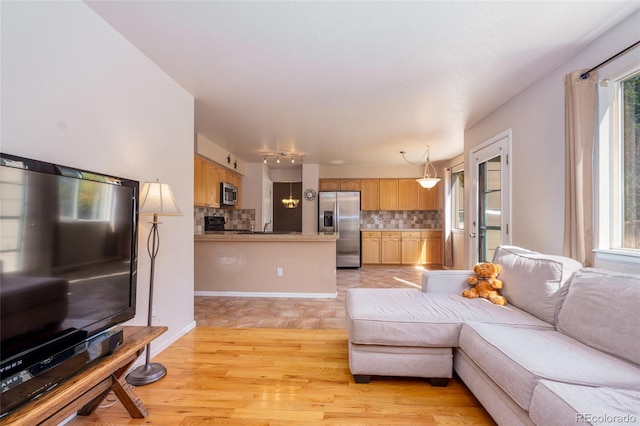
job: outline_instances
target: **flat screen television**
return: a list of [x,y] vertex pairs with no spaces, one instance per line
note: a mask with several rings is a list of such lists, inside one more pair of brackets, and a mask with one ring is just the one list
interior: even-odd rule
[[[31,380],[32,388],[20,389],[27,381],[48,368],[50,363],[68,356],[74,356],[100,335],[108,333],[114,326],[135,316],[139,182],[128,179],[0,153],[0,385],[0,414],[5,414],[16,406],[54,386],[60,377],[41,379],[46,384],[34,386],[37,380]],[[57,368],[67,374],[75,372]]]

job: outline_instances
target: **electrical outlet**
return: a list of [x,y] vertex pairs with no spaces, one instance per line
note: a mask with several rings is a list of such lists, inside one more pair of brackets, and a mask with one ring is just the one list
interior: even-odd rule
[[283,269],[282,267],[278,267],[276,273],[277,271],[277,276],[283,276]]

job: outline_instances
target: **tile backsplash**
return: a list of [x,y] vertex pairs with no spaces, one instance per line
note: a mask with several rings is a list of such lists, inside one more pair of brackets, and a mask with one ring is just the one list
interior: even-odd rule
[[204,216],[221,216],[225,218],[225,227],[228,229],[251,229],[251,225],[255,223],[255,209],[243,209],[239,210],[231,209],[223,209],[200,207],[194,207],[194,224],[196,233],[204,231]]
[[[360,215],[360,223],[361,229],[381,230],[382,229],[441,229],[443,225],[442,222],[442,210],[417,210],[415,211],[362,211]],[[204,216],[223,216],[225,219],[225,227],[228,229],[251,229],[251,225],[255,223],[255,209],[249,209],[239,210],[196,207],[194,209],[194,227],[196,233],[200,233],[204,228]]]
[[369,229],[373,230],[386,229],[442,229],[442,210],[392,211],[384,211],[361,211],[360,218],[361,229]]

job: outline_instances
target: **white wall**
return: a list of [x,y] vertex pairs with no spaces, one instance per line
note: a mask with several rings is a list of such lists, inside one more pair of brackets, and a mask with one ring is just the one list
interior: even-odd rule
[[[512,244],[545,253],[562,254],[564,227],[564,137],[564,75],[574,70],[591,68],[637,41],[640,34],[640,13],[636,13],[594,42],[587,48],[532,85],[465,132],[465,154],[475,146],[509,128],[513,130],[512,169]],[[470,223],[468,204],[464,203],[467,215],[464,222]],[[467,186],[466,200],[470,199]]]
[[195,153],[196,153],[212,161],[225,168],[243,175],[246,173],[246,168],[247,164],[228,151],[225,150],[207,138],[200,134],[195,134]]
[[[185,216],[163,218],[160,233],[162,243],[156,263],[155,284],[156,325],[166,325],[170,329],[152,345],[154,354],[179,337],[185,330],[194,325],[193,280],[193,137],[194,99],[82,2],[2,2],[1,54],[2,102],[1,148],[3,152],[134,179],[141,182],[158,179],[171,184],[178,204]],[[131,324],[146,326],[150,261],[145,247],[149,228],[146,217],[140,217],[137,314]]]
[[302,185],[303,197],[301,201],[302,207],[302,229],[303,233],[314,233],[318,231],[318,201],[317,197],[313,200],[308,200],[304,198],[304,191],[311,189],[317,193],[319,188],[319,164],[302,164]]

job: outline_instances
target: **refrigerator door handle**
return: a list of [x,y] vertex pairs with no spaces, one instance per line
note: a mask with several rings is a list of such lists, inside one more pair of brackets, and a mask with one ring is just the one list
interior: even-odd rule
[[335,202],[334,205],[334,231],[335,233],[339,233],[339,224],[340,220],[339,213],[339,206],[338,202]]

